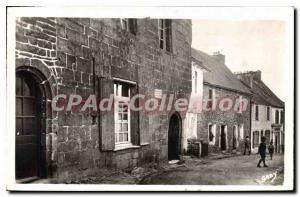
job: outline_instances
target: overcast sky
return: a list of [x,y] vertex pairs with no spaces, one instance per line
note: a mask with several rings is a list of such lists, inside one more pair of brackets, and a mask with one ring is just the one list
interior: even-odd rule
[[262,74],[262,79],[269,88],[280,98],[284,101],[284,86],[282,74],[284,71],[284,64],[285,30],[285,23],[280,21],[233,21],[211,20],[193,20],[193,39],[192,46],[209,54],[211,54],[216,51],[219,51],[226,56],[225,59],[226,64],[233,72],[254,70],[261,70]]

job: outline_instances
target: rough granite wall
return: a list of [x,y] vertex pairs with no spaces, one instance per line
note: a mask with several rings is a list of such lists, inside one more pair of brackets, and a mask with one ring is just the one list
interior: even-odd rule
[[[16,67],[34,67],[46,76],[51,87],[52,97],[59,94],[79,94],[85,99],[91,94],[97,94],[98,88],[101,84],[95,82],[95,78],[109,79],[116,77],[137,82],[138,93],[147,95],[151,97],[154,95],[154,89],[160,89],[165,93],[173,94],[181,90],[190,93],[191,89],[191,20],[172,20],[172,54],[158,48],[158,24],[157,19],[137,19],[138,26],[137,35],[133,35],[121,29],[120,19],[68,18],[19,18],[16,23]],[[99,147],[101,143],[99,134],[100,122],[99,115],[90,110],[83,112],[74,107],[71,112],[53,112],[47,115],[47,163],[53,171],[53,177],[60,181],[77,179],[105,168],[127,168],[154,161],[167,162],[167,138],[169,119],[172,112],[139,112],[138,117],[139,122],[137,130],[138,136],[137,142],[139,147],[118,151],[102,151]],[[114,133],[112,125],[108,130]]]
[[[228,147],[227,152],[231,152],[233,147],[233,128],[236,124],[238,126],[242,124],[244,125],[244,139],[248,135],[250,138],[250,98],[246,95],[211,86],[205,85],[204,84],[203,95],[207,97],[210,88],[216,89],[215,90],[216,99],[221,98],[229,98],[234,101],[240,94],[245,98],[247,98],[248,102],[247,109],[241,113],[238,113],[232,110],[223,112],[219,110],[210,111],[204,112],[198,115],[197,128],[198,133],[198,137],[202,140],[208,142],[208,123],[216,124],[216,128],[215,145],[209,145],[209,153],[213,153],[220,152],[219,142],[220,130],[220,125],[227,125],[227,137]],[[237,147],[237,151],[242,151],[244,146],[243,139],[239,140],[239,146]]]

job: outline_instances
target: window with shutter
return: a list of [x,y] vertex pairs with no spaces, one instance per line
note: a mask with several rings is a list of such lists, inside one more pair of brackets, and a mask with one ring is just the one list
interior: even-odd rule
[[138,112],[130,110],[130,98],[136,94],[137,94],[137,87],[134,82],[128,83],[118,80],[114,80],[114,96],[115,100],[114,115],[115,124],[114,129],[114,134],[115,144],[116,148],[122,147],[130,145],[139,145],[138,122]]
[[[100,111],[100,140],[99,138],[100,143],[99,143],[101,150],[105,151],[110,150],[114,150],[115,146],[114,131],[114,110],[110,109],[105,111]],[[114,94],[114,83],[112,79],[99,78],[100,87],[99,85],[100,100],[102,101],[104,99],[110,98],[110,94]]]

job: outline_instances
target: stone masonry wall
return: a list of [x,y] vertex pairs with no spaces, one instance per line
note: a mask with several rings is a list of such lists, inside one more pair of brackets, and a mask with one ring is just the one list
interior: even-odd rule
[[[16,55],[15,63],[16,71],[27,69],[31,71],[44,76],[44,80],[49,82],[49,97],[45,98],[45,103],[49,99],[51,99],[51,95],[56,95],[56,84],[57,78],[56,74],[61,68],[57,66],[56,41],[57,41],[56,30],[56,18],[16,18],[16,37],[15,57]],[[47,161],[44,167],[48,176],[49,177],[53,176],[57,168],[57,141],[58,127],[56,114],[52,114],[51,106],[49,102],[48,102],[45,107],[46,108],[44,118],[42,118],[42,126],[46,123],[45,131],[41,131],[42,138],[41,143],[42,150],[45,155],[41,155]]]
[[[210,111],[204,112],[200,114],[200,119],[199,117],[197,122],[198,132],[198,137],[202,140],[208,142],[208,123],[216,124],[216,128],[215,145],[209,145],[209,153],[215,153],[220,152],[219,142],[220,133],[220,129],[221,125],[227,125],[227,152],[231,152],[233,145],[233,128],[236,124],[238,126],[242,124],[244,125],[244,131],[243,138],[245,138],[247,135],[250,136],[250,98],[246,95],[223,89],[217,88],[212,86],[204,85],[203,95],[207,96],[210,88],[216,89],[215,90],[216,99],[221,98],[229,98],[234,101],[240,95],[241,95],[248,100],[247,109],[241,113],[238,113],[232,110],[230,111],[223,112],[219,110]],[[237,147],[237,151],[242,151],[244,146],[243,139],[240,139]],[[239,131],[238,134],[239,136]]]
[[[164,93],[173,94],[181,90],[190,93],[191,89],[191,68],[190,64],[191,48],[191,20],[172,20],[172,54],[158,48],[158,23],[156,19],[138,19],[138,28],[136,36],[121,29],[120,19],[68,18],[22,18],[17,21],[16,32],[16,66],[26,66],[35,67],[44,73],[49,80],[54,96],[60,94],[79,94],[85,99],[91,94],[97,94],[97,87],[94,82],[95,77],[108,78],[116,77],[137,82],[138,92],[153,98],[154,89],[161,89]],[[51,143],[48,144],[51,154],[49,162],[57,169],[53,175],[60,182],[66,180],[77,179],[105,168],[127,168],[154,161],[167,162],[167,138],[169,119],[172,112],[154,112],[150,113],[143,111],[139,113],[139,148],[116,151],[101,151],[99,147],[99,120],[96,114],[90,110],[82,112],[77,108],[73,108],[71,112],[61,111],[52,113],[47,124],[51,131]]]

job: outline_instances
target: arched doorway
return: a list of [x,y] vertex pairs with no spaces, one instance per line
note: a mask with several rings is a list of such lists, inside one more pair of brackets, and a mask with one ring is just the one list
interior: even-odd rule
[[181,147],[181,119],[179,114],[177,113],[175,113],[171,116],[169,124],[168,137],[168,160],[178,160],[179,158]]
[[17,180],[23,179],[28,180],[40,178],[45,176],[45,104],[43,96],[45,93],[41,87],[39,82],[35,76],[32,73],[24,71],[20,71],[16,73],[16,129],[15,134],[16,138],[15,161],[15,173]]

